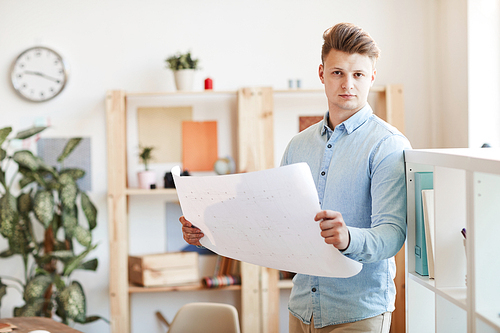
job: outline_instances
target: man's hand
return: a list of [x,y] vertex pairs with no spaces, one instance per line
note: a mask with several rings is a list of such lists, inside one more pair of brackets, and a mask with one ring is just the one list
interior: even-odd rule
[[334,211],[328,210],[324,210],[315,215],[315,221],[320,221],[319,225],[321,230],[321,235],[325,240],[326,243],[332,245],[341,251],[345,250],[349,246],[350,240],[350,236],[349,231],[342,217],[341,213]]
[[196,227],[190,222],[183,217],[185,216],[181,216],[179,219],[182,225],[183,238],[188,244],[198,246],[202,246],[200,242],[200,239],[205,236],[204,235],[200,229]]

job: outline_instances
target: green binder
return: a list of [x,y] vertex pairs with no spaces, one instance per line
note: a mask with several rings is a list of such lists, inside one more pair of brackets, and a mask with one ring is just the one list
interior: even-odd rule
[[427,255],[425,233],[425,229],[422,196],[422,190],[428,190],[433,189],[433,172],[415,172],[415,224],[415,272],[423,276],[428,276],[428,270]]

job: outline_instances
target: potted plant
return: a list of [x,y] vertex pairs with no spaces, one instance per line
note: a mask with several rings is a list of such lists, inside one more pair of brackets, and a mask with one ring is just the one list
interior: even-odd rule
[[[81,138],[73,138],[69,140],[57,161],[60,163],[58,168],[49,166],[41,159],[28,150],[13,151],[8,147],[13,139],[23,140],[43,131],[47,127],[35,127],[18,133],[15,137],[8,140],[12,127],[0,128],[0,233],[8,242],[8,248],[0,251],[0,258],[21,256],[24,268],[24,280],[4,276],[0,276],[0,302],[8,287],[19,290],[23,296],[24,305],[14,308],[13,316],[38,316],[51,317],[56,314],[65,324],[93,322],[101,317],[96,316],[86,317],[86,298],[81,284],[69,277],[76,269],[97,270],[98,259],[86,260],[87,255],[98,246],[92,243],[92,231],[96,226],[97,210],[87,195],[79,189],[76,180],[84,176],[85,171],[77,168],[63,168],[62,163],[80,142]],[[85,216],[86,224],[79,224],[79,216]]]
[[188,91],[192,90],[193,84],[194,72],[198,67],[198,59],[193,59],[190,52],[182,54],[178,53],[169,57],[165,60],[168,66],[174,73],[174,77],[176,85],[177,90],[182,91]]
[[143,189],[150,189],[152,184],[156,184],[156,174],[154,171],[150,170],[148,166],[153,157],[152,154],[154,147],[150,146],[140,147],[140,151],[139,156],[145,166],[145,170],[138,173],[139,187]]

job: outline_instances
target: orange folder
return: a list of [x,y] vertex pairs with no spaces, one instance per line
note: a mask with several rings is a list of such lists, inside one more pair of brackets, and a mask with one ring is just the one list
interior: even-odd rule
[[183,169],[190,171],[212,171],[214,164],[218,158],[217,137],[217,121],[205,121],[201,122],[193,121],[182,121],[182,157]]

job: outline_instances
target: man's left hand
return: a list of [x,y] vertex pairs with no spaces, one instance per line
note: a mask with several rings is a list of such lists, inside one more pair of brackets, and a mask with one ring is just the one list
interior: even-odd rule
[[321,230],[321,235],[324,239],[327,244],[330,244],[341,251],[345,250],[349,246],[350,240],[349,230],[346,225],[340,212],[333,211],[329,210],[324,210],[315,215],[315,221],[320,221],[319,225]]

